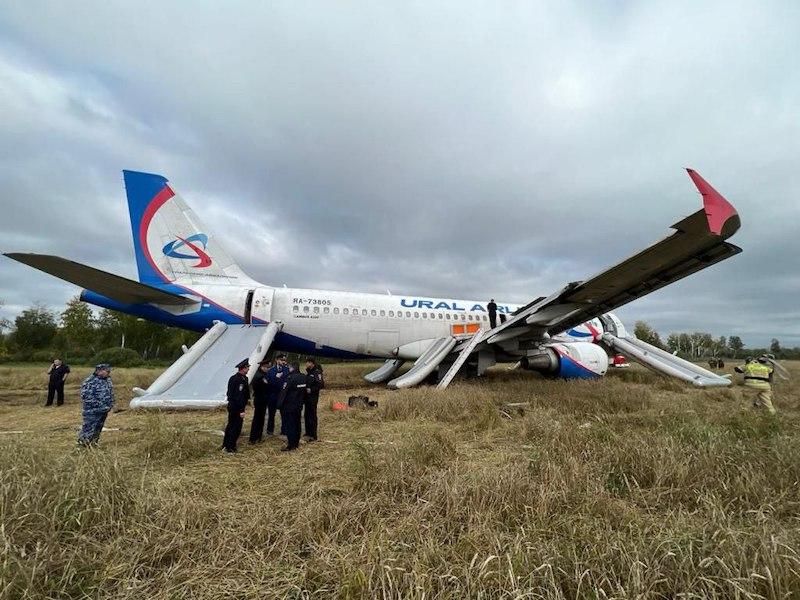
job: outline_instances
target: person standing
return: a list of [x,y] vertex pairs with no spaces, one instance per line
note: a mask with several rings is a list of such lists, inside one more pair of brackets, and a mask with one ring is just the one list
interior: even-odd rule
[[281,409],[282,422],[285,426],[288,445],[280,451],[292,451],[299,447],[299,443],[301,431],[301,411],[308,393],[307,376],[300,372],[298,363],[292,363],[289,367],[289,374],[283,384],[278,403]]
[[772,402],[772,392],[771,385],[774,373],[774,369],[770,362],[770,358],[766,355],[762,355],[756,360],[749,356],[745,361],[744,366],[734,368],[735,372],[744,374],[744,386],[753,391],[753,407],[758,408],[764,407],[772,415],[777,414]]
[[[249,437],[250,444],[260,443],[262,439],[269,392],[269,384],[267,379],[267,375],[270,364],[269,360],[264,360],[259,363],[259,367],[252,381],[253,399],[253,404],[254,408]],[[274,425],[274,409],[273,411],[273,427]]]
[[69,366],[63,363],[60,358],[55,358],[49,368],[47,372],[49,376],[47,399],[45,406],[53,406],[54,395],[57,398],[56,403],[57,407],[63,405],[64,399],[64,385],[70,371]]
[[[287,378],[289,373],[289,369],[287,363],[286,355],[282,354],[277,354],[275,361],[275,365],[269,369],[266,376],[268,385],[267,406],[268,413],[267,426],[267,435],[274,435],[275,415],[278,405],[278,401],[283,385]],[[286,435],[283,416],[281,419],[281,434]]]
[[250,398],[250,389],[247,374],[249,370],[249,360],[245,359],[236,365],[237,373],[230,377],[226,393],[228,418],[224,434],[222,449],[228,453],[235,453],[237,449],[237,440],[241,433],[246,406]]
[[81,392],[83,424],[78,437],[78,444],[82,446],[95,446],[98,441],[108,414],[114,405],[114,399],[113,384],[110,377],[111,367],[108,363],[101,363],[96,366],[93,374],[84,380],[81,386]]
[[492,329],[496,327],[497,317],[497,305],[492,297],[487,305],[487,309],[489,316],[490,326]]
[[306,361],[307,384],[309,391],[306,396],[304,403],[304,408],[303,412],[306,438],[310,441],[316,441],[318,424],[317,410],[320,391],[324,386],[324,380],[322,367],[317,363],[315,359],[309,357]]

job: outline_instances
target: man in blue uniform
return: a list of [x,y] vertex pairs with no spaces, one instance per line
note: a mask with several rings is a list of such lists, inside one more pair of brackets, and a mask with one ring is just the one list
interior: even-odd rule
[[317,409],[320,391],[324,386],[324,380],[322,367],[318,364],[314,358],[308,357],[306,363],[307,383],[309,390],[305,400],[303,413],[305,428],[305,435],[309,441],[317,441],[317,427],[318,423],[317,414]]
[[287,440],[287,446],[280,451],[290,451],[298,449],[301,431],[301,410],[308,392],[307,376],[299,371],[299,364],[293,362],[289,367],[289,374],[283,384],[278,403],[282,412],[282,421],[285,425]]
[[249,360],[245,359],[236,365],[237,371],[229,380],[226,394],[228,419],[225,430],[223,442],[223,450],[228,453],[235,453],[237,449],[237,441],[242,429],[245,408],[250,398],[250,389],[247,374],[249,370]]
[[78,437],[78,444],[84,446],[93,446],[97,444],[108,413],[114,405],[114,398],[113,385],[110,377],[111,367],[108,363],[97,364],[93,374],[84,380],[81,386],[81,392],[83,425]]
[[[264,360],[259,363],[259,367],[252,381],[253,397],[253,404],[254,408],[249,437],[249,442],[252,444],[260,443],[262,440],[265,416],[268,404],[269,388],[269,383],[267,379],[267,374],[270,367],[270,361]],[[273,408],[272,417],[274,428],[274,410]]]
[[[277,354],[275,361],[275,365],[268,369],[266,377],[268,386],[267,395],[267,435],[274,435],[275,415],[278,404],[278,399],[282,389],[283,384],[287,379],[289,371],[285,354]],[[281,434],[286,434],[283,417],[281,420]]]

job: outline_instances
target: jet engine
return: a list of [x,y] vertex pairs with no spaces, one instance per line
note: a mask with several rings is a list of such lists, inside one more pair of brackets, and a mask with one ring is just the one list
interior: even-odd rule
[[536,371],[550,377],[568,379],[588,379],[597,378],[605,374],[608,368],[608,354],[598,345],[586,342],[548,344],[533,351],[521,360],[521,366],[526,369]]

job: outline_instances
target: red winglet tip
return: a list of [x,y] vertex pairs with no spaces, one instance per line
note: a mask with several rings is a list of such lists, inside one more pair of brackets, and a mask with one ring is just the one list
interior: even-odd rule
[[707,218],[710,231],[717,235],[721,234],[724,224],[732,217],[738,214],[734,207],[693,169],[687,168],[687,172],[701,194],[703,198],[704,208]]

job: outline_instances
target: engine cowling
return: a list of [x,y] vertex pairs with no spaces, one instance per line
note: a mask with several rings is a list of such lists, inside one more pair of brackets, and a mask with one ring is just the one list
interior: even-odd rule
[[605,374],[608,368],[608,356],[603,348],[595,344],[583,342],[549,344],[540,348],[532,354],[522,359],[522,368],[539,372],[547,376],[568,379],[591,379],[600,377]]

